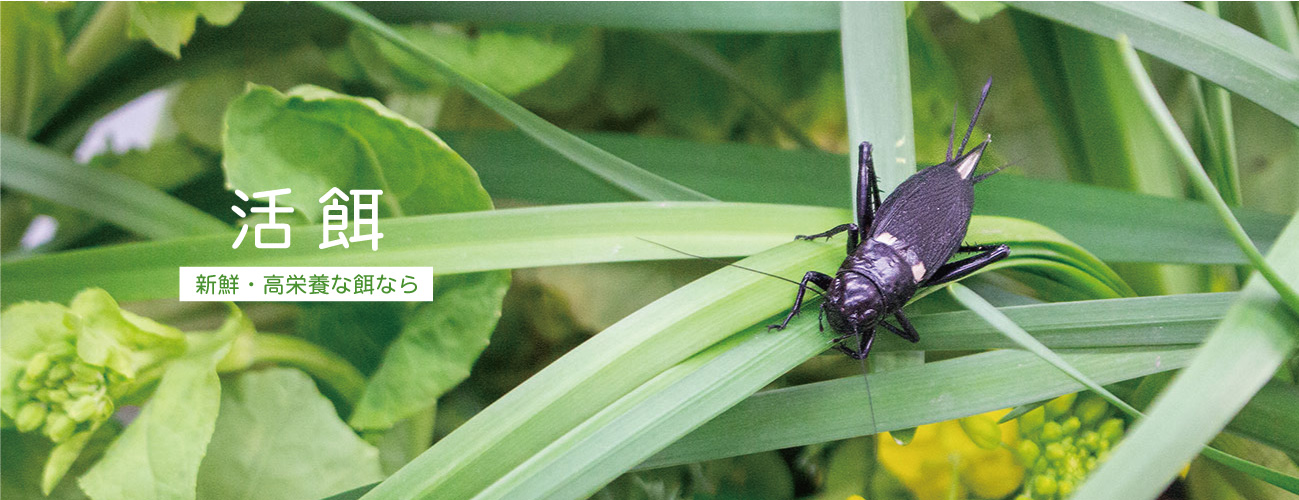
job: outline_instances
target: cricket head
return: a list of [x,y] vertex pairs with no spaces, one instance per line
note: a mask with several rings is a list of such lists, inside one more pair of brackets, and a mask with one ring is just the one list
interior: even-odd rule
[[825,295],[825,299],[821,307],[831,327],[840,334],[857,334],[870,330],[881,320],[886,306],[878,286],[865,276],[855,272],[848,271],[841,274],[834,280]]

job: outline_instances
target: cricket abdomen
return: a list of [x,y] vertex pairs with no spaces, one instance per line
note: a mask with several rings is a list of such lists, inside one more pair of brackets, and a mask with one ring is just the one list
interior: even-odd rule
[[882,203],[870,230],[863,243],[875,240],[883,242],[896,249],[912,267],[914,282],[921,283],[954,255],[965,237],[972,212],[974,183],[968,174],[963,177],[955,165],[943,164],[924,169],[904,182]]

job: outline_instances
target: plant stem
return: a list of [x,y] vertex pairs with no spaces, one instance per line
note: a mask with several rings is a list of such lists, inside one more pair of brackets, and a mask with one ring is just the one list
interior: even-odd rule
[[271,363],[298,368],[323,382],[334,390],[352,406],[356,404],[365,389],[366,377],[345,359],[311,342],[292,336],[260,333],[254,336],[253,363]]

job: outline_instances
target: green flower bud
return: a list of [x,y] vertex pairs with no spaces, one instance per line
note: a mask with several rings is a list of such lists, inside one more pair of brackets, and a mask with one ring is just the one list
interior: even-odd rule
[[1041,454],[1041,450],[1035,442],[1027,440],[1021,440],[1016,446],[1015,453],[1016,457],[1020,464],[1028,467],[1034,464]]
[[19,390],[25,393],[31,393],[43,387],[42,381],[23,376],[18,379],[17,386]]
[[1045,410],[1041,407],[1035,409],[1025,413],[1018,417],[1019,429],[1022,436],[1030,436],[1040,428],[1045,421]]
[[63,408],[69,417],[78,423],[86,421],[97,412],[99,398],[93,395],[86,395],[78,398],[65,404]]
[[1044,458],[1052,462],[1058,462],[1064,459],[1067,453],[1067,448],[1060,443],[1050,443],[1045,446]]
[[54,411],[47,417],[45,425],[42,432],[55,443],[59,443],[69,438],[74,434],[77,424],[72,418],[60,411]]
[[1093,452],[1097,450],[1100,441],[1100,437],[1098,433],[1094,431],[1086,431],[1080,436],[1078,443],[1085,450]]
[[1079,418],[1084,427],[1090,427],[1100,421],[1108,411],[1109,405],[1103,398],[1093,395],[1089,395],[1079,402],[1074,414]]
[[1050,401],[1044,406],[1046,410],[1046,415],[1048,419],[1054,419],[1069,412],[1073,404],[1077,397],[1076,393],[1072,394],[1067,394],[1056,398]]
[[1097,457],[1093,456],[1086,459],[1084,463],[1085,467],[1088,471],[1094,470],[1099,464]]
[[90,384],[102,385],[105,381],[102,369],[78,361],[72,364],[71,367],[75,380]]
[[1042,427],[1040,435],[1040,440],[1043,442],[1054,442],[1060,440],[1064,434],[1060,424],[1052,421],[1047,421]]
[[1123,435],[1123,424],[1122,420],[1115,418],[1111,418],[1102,423],[1098,430],[1101,440],[1105,442],[1115,442]]
[[29,359],[24,372],[24,377],[29,377],[33,379],[39,379],[43,377],[51,366],[51,360],[48,354],[42,352],[34,355]]
[[14,422],[19,432],[28,432],[41,427],[45,422],[48,411],[47,405],[39,402],[29,402],[20,408]]
[[98,403],[95,414],[93,417],[95,421],[102,422],[111,418],[116,409],[112,400],[108,398],[101,398]]
[[1043,457],[1044,458],[1039,458],[1032,468],[1032,473],[1037,474],[1041,474],[1046,472],[1050,466],[1047,460]]
[[67,383],[65,386],[66,391],[73,397],[79,397],[94,394],[98,392],[102,386],[94,384],[73,381]]
[[1071,494],[1074,489],[1074,483],[1069,480],[1061,480],[1057,482],[1057,490],[1059,494],[1062,498],[1067,497]]
[[1048,497],[1055,494],[1058,489],[1058,484],[1055,479],[1046,475],[1039,475],[1033,478],[1033,491],[1040,497],[1044,496]]
[[990,450],[999,448],[1001,444],[1001,432],[995,419],[989,416],[981,415],[975,415],[967,417],[958,420],[960,426],[968,437],[978,446],[983,449]]
[[69,400],[70,397],[67,391],[62,389],[56,389],[54,390],[46,390],[45,401],[52,403],[63,403]]
[[1081,427],[1081,423],[1078,417],[1070,417],[1061,424],[1063,434],[1070,436],[1074,435]]
[[54,381],[60,381],[70,377],[72,373],[70,365],[66,363],[56,363],[51,368],[47,374],[47,380]]

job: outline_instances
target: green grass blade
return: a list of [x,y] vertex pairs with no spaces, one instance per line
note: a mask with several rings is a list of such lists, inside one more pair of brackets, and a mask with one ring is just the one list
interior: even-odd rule
[[1266,261],[1261,253],[1250,240],[1240,223],[1234,217],[1229,208],[1196,158],[1192,149],[1158,94],[1136,53],[1125,37],[1120,37],[1119,42],[1128,69],[1136,82],[1147,107],[1155,117],[1190,179],[1202,197],[1208,200],[1240,249],[1246,256],[1255,270],[1275,288],[1282,300],[1295,314],[1299,314],[1299,295]]
[[[1074,499],[1153,498],[1174,478],[1179,470],[1215,436],[1291,354],[1295,346],[1294,331],[1299,330],[1299,324],[1269,283],[1253,277],[1223,321],[1216,327],[1190,364],[1161,395],[1144,418],[1133,427],[1111,456],[1076,493]],[[1299,250],[1299,219],[1294,219],[1270,251],[1270,261],[1286,280],[1299,280],[1299,260],[1293,257]]]
[[[753,396],[646,461],[640,468],[653,468],[868,435],[873,431],[863,413],[868,404],[873,405],[880,432],[953,419],[1079,391],[1084,386],[1031,353],[1014,350],[999,350],[871,375],[872,399],[868,402],[861,377],[851,377],[764,392]],[[1066,360],[1105,384],[1181,367],[1193,356],[1193,348],[1171,348],[1167,349],[1063,354]]]
[[1014,2],[1007,2],[1014,8],[1070,25],[1113,39],[1124,33],[1131,37],[1134,45],[1143,51],[1201,76],[1260,105],[1299,126],[1299,58],[1238,27],[1186,4],[1179,3],[1107,2]]
[[839,6],[837,2],[689,2],[675,1],[653,2],[578,2],[566,1],[529,3],[489,2],[413,2],[361,3],[362,7],[379,17],[391,22],[432,21],[457,22],[505,22],[595,26],[614,29],[669,31],[748,32],[788,33],[825,32],[839,30]]
[[984,321],[992,325],[1022,348],[1036,355],[1062,371],[1128,414],[1135,417],[1141,413],[1069,364],[1061,357],[1040,342],[1009,318],[973,291],[958,283],[954,283],[948,287],[957,301],[976,314]]
[[[585,263],[669,259],[679,259],[685,256],[640,240],[646,239],[710,257],[746,255],[791,241],[793,235],[813,233],[847,219],[847,211],[828,208],[707,202],[653,203],[646,202],[529,208],[383,219],[378,227],[389,237],[379,242],[379,249],[346,253],[350,266],[433,266],[435,274],[453,274],[491,270]],[[324,251],[309,243],[268,253],[248,245],[231,249],[236,233],[229,230],[223,234],[111,246],[41,256],[0,264],[6,284],[0,291],[4,304],[27,299],[65,301],[88,283],[104,288],[120,301],[144,300],[178,295],[177,266],[322,266],[337,262],[344,253]],[[322,226],[295,226],[291,239],[300,242],[319,241]]]
[[[1014,341],[1021,347],[1033,353],[1076,380],[1134,419],[1142,417],[1142,413],[1106,389],[1099,383],[1092,380],[1057,354],[1041,343],[976,293],[957,283],[949,287],[958,301]],[[1294,478],[1252,463],[1210,447],[1206,447],[1201,453],[1218,462],[1295,493],[1299,493],[1299,478]]]
[[1257,11],[1260,23],[1263,29],[1264,35],[1271,42],[1292,54],[1299,55],[1299,21],[1291,3],[1285,2],[1257,1],[1252,2]]
[[[1111,189],[998,174],[977,186],[975,213],[1027,219],[1050,227],[1108,262],[1155,262],[1213,264],[1243,264],[1247,261],[1205,203],[1136,194]],[[675,181],[728,201],[783,203],[843,207],[843,199],[833,194],[846,191],[851,179],[843,167],[850,157],[817,151],[783,151],[772,148],[737,144],[705,144],[660,138],[635,137],[619,134],[582,134],[584,139]],[[494,196],[543,203],[581,203],[630,200],[630,196],[574,167],[572,163],[516,132],[447,132],[439,134],[479,171],[484,185]],[[1285,223],[1285,217],[1246,209],[1233,209],[1259,247],[1268,247]]]
[[1276,381],[1271,381],[1260,389],[1254,397],[1230,423],[1230,429],[1293,455],[1299,454],[1299,413],[1292,410],[1299,406],[1299,388],[1289,384]]
[[208,234],[227,231],[231,228],[216,218],[162,192],[132,179],[107,171],[78,165],[68,158],[26,141],[6,135],[0,138],[0,162],[4,170],[3,182],[6,187],[78,209],[145,237],[161,239]]
[[523,132],[603,179],[643,199],[652,200],[711,200],[708,196],[655,175],[592,145],[548,122],[490,88],[457,71],[435,56],[419,48],[389,27],[354,5],[344,2],[319,2],[320,6],[396,45],[427,64],[451,82],[520,128]]
[[915,148],[910,78],[904,5],[893,2],[846,2],[842,4],[841,31],[850,154],[849,168],[854,194],[856,189],[857,145],[868,140],[874,147],[874,164],[880,188],[884,196],[916,171]]
[[801,147],[807,149],[818,149],[817,145],[801,130],[776,109],[773,104],[775,100],[771,97],[771,92],[759,89],[760,83],[751,83],[752,79],[741,75],[735,67],[727,61],[715,50],[702,44],[686,35],[687,34],[660,34],[655,37],[669,47],[692,59],[701,66],[720,77],[751,101],[754,107],[788,137],[796,142]]

